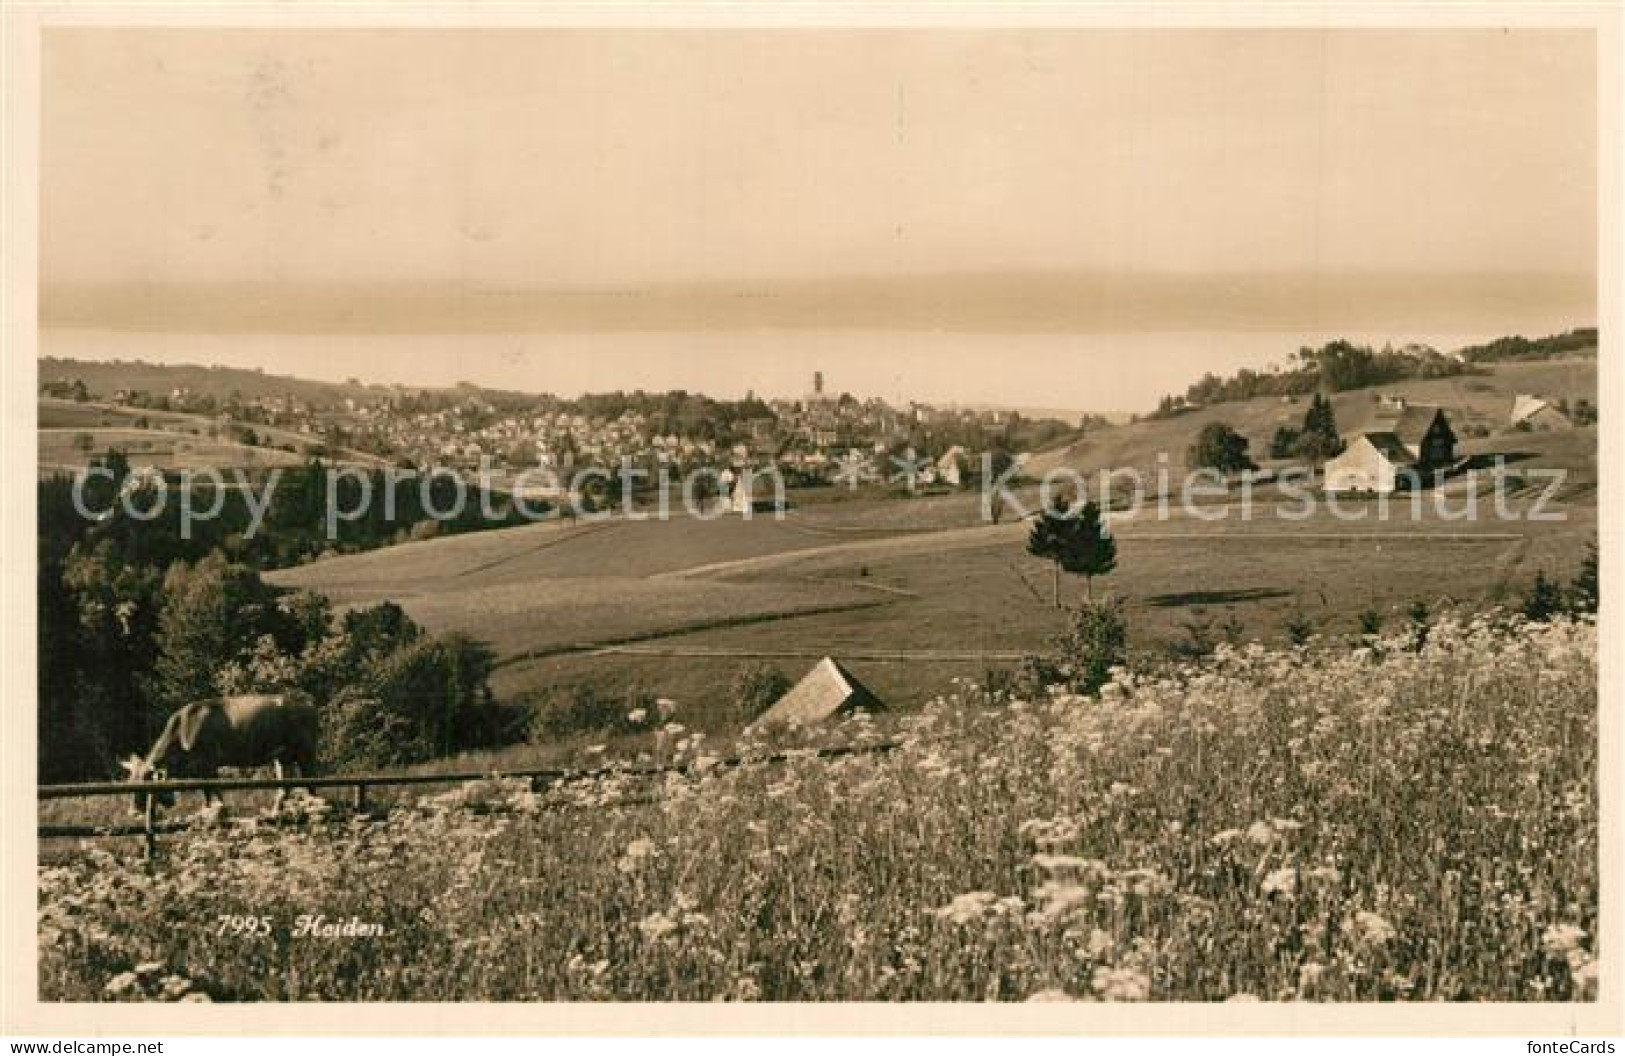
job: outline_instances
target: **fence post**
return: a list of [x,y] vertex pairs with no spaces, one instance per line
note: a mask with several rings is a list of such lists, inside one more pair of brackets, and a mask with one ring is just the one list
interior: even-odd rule
[[156,853],[156,833],[155,829],[156,815],[156,796],[150,793],[146,796],[143,814],[144,846],[144,860],[150,863],[155,857]]
[[356,782],[354,790],[353,806],[355,811],[359,813],[366,809],[367,797],[367,784],[364,782]]

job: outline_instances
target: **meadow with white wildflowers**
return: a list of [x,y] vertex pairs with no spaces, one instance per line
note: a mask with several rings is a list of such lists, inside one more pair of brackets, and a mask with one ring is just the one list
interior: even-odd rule
[[[990,703],[969,690],[881,728],[860,717],[831,732],[851,741],[900,740],[892,752],[724,768],[708,742],[670,726],[668,750],[690,766],[660,781],[626,775],[534,793],[522,782],[488,781],[424,799],[369,822],[307,798],[284,807],[310,815],[298,828],[210,814],[190,833],[168,838],[150,872],[130,845],[86,846],[40,869],[40,996],[47,1000],[1455,1000],[1572,1001],[1596,997],[1598,879],[1596,630],[1592,622],[1441,619],[1426,636],[1371,638],[1363,647],[1223,648],[1212,658],[1150,674],[1119,673],[1098,697]],[[295,922],[310,914],[383,926],[375,937],[299,935]],[[223,936],[223,917],[267,921]]]

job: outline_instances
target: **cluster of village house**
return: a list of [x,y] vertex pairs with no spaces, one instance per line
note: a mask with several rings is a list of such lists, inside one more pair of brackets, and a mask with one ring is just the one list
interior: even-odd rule
[[[1326,491],[1387,493],[1446,474],[1457,464],[1456,447],[1458,439],[1442,407],[1410,403],[1402,396],[1383,397],[1372,420],[1345,438],[1346,446],[1342,453],[1324,463],[1322,484]],[[1553,402],[1531,395],[1517,395],[1508,417],[1509,427],[1536,430],[1570,428],[1568,416]]]
[[[814,374],[813,391],[799,399],[775,399],[764,405],[773,413],[735,422],[724,440],[659,431],[645,414],[631,409],[614,418],[567,411],[503,412],[476,394],[428,411],[392,398],[344,399],[342,412],[320,409],[297,397],[277,393],[234,402],[228,411],[180,386],[163,399],[164,408],[177,411],[210,410],[222,426],[265,424],[337,446],[383,455],[400,462],[473,471],[483,466],[513,473],[535,469],[557,471],[562,477],[570,467],[633,465],[652,476],[663,467],[674,475],[701,468],[715,469],[725,487],[748,470],[775,469],[794,479],[881,480],[891,472],[891,454],[914,440],[921,442],[912,469],[917,484],[967,484],[981,450],[1002,446],[1015,417],[1012,411],[945,409],[915,402],[900,410],[879,399],[858,400],[826,393],[821,372]],[[138,394],[120,390],[114,403],[150,405]]]
[[[972,445],[949,441],[914,452],[909,472],[915,484],[960,486],[970,481],[980,452],[999,444],[1010,424],[1010,412],[945,410],[914,402],[901,411],[878,399],[859,401],[826,393],[821,374],[815,374],[812,392],[797,400],[778,399],[766,404],[773,414],[736,423],[730,441],[658,433],[644,414],[630,410],[613,419],[563,411],[502,414],[477,395],[433,411],[405,411],[394,399],[346,400],[340,428],[331,414],[289,394],[264,395],[236,405],[240,420],[271,425],[317,439],[340,435],[349,444],[415,463],[473,470],[485,465],[513,473],[531,469],[563,471],[574,465],[617,466],[627,461],[653,476],[663,467],[673,474],[712,468],[724,495],[750,471],[772,468],[795,480],[874,481],[893,475],[898,446],[922,433],[972,440]],[[1443,408],[1384,395],[1370,420],[1345,437],[1346,449],[1323,465],[1323,487],[1332,492],[1389,492],[1448,473],[1457,463],[1457,436]],[[1537,430],[1563,429],[1572,425],[1561,406],[1538,396],[1519,394],[1507,415],[1507,427]],[[183,386],[168,394],[164,406],[185,411],[202,402]],[[120,391],[113,401],[132,404],[138,394]]]

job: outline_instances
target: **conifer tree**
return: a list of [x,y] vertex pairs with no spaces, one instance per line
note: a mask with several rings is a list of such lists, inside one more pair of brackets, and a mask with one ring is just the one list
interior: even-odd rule
[[1085,577],[1089,595],[1092,599],[1092,578],[1108,574],[1115,568],[1116,546],[1105,525],[1098,504],[1090,500],[1074,510],[1058,498],[1052,505],[1040,512],[1029,534],[1027,545],[1028,553],[1051,562],[1053,570],[1053,598],[1056,608],[1060,607],[1060,576],[1063,571]]

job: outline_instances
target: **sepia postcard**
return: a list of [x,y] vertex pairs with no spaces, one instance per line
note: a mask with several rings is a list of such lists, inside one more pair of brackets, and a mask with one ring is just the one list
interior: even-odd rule
[[4,1023],[14,1036],[705,1034],[1619,1035],[1621,1021],[1620,814],[1620,9],[1618,5],[407,6],[15,5],[5,10]]

